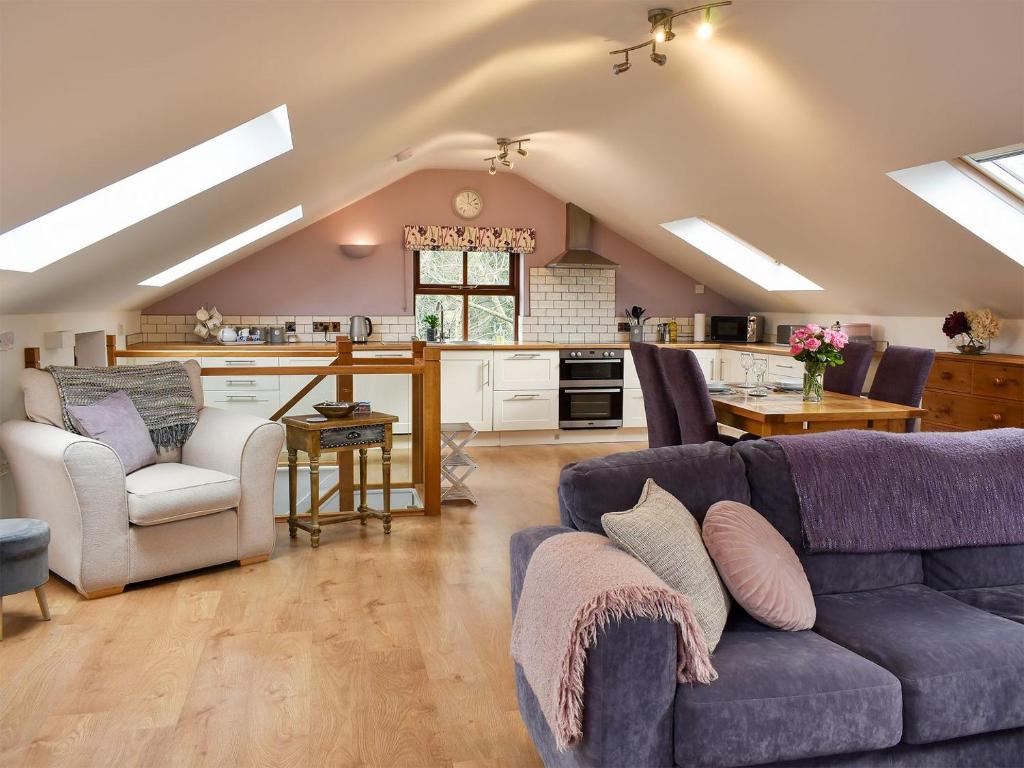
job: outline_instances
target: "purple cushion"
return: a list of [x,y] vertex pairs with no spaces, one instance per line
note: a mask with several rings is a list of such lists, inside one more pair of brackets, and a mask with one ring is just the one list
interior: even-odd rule
[[91,405],[80,406],[68,405],[67,409],[69,416],[79,433],[111,446],[122,461],[126,474],[156,462],[156,452],[148,428],[129,396],[124,391],[118,391]]

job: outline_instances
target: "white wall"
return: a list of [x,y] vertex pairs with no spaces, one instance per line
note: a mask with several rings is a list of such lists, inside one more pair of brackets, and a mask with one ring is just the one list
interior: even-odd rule
[[[74,349],[46,350],[44,343],[44,333],[54,331],[86,332],[99,330],[118,335],[118,347],[124,346],[126,334],[140,332],[140,313],[135,311],[31,315],[0,315],[0,333],[14,332],[14,344],[11,350],[0,351],[0,421],[24,417],[23,401],[18,379],[20,370],[24,367],[24,348],[29,347],[40,347],[42,365],[72,365],[74,361]],[[6,458],[0,470],[0,517],[15,515],[14,490],[6,469]]]
[[[927,347],[942,351],[955,351],[955,344],[941,332],[944,317],[911,317],[848,315],[833,317],[800,313],[781,313],[765,312],[766,324],[766,336],[773,341],[777,324],[801,324],[812,321],[826,326],[838,320],[845,323],[870,323],[875,341],[886,341],[893,345]],[[1000,336],[992,342],[991,351],[1012,354],[1024,354],[1024,319],[1004,319]]]

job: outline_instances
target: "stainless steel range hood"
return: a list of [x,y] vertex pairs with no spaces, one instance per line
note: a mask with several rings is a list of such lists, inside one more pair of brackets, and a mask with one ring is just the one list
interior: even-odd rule
[[545,266],[549,268],[577,268],[610,269],[618,268],[618,264],[590,250],[590,233],[592,221],[591,215],[579,207],[571,203],[566,203],[566,250]]

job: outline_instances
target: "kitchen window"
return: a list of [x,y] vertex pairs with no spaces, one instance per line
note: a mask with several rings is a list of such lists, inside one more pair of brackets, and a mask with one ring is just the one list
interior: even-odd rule
[[491,341],[517,339],[519,302],[519,254],[502,252],[414,251],[414,294],[418,333],[422,339],[427,334],[423,318],[428,315],[439,315],[438,302],[443,307],[444,321],[443,335],[445,339]]

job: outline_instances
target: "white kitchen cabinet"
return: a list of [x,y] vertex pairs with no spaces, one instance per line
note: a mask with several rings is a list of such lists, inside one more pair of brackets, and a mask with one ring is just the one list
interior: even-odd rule
[[493,384],[492,375],[493,355],[492,351],[444,351],[441,356],[441,422],[467,422],[480,431],[493,431]]
[[279,365],[279,361],[277,357],[261,357],[253,356],[251,357],[205,357],[199,358],[201,366],[205,368],[221,367],[228,368],[236,368],[241,369],[255,367],[275,367]]
[[718,361],[718,379],[731,383],[738,383],[744,381],[744,372],[741,363],[741,352],[734,350],[719,350]]
[[548,351],[497,351],[493,352],[494,364],[494,389],[498,391],[557,390],[559,385],[559,353],[556,349]]
[[529,391],[494,391],[493,396],[493,422],[492,427],[494,431],[539,430],[558,429],[558,389],[544,389]]
[[194,360],[202,366],[202,359],[197,357],[138,357],[136,358],[117,358],[117,364],[122,365],[126,364],[139,366],[170,362],[185,362],[189,360]]
[[[288,411],[286,415],[306,415],[315,413],[312,405],[325,401],[336,401],[336,381],[334,376],[327,376]],[[285,403],[309,382],[311,375],[283,375],[278,377],[280,392],[280,405]],[[295,357],[293,358],[280,358],[279,364],[283,367],[306,366],[318,366],[329,365],[335,357]]]
[[769,355],[769,364],[768,377],[769,381],[777,381],[798,382],[802,381],[803,368],[803,364],[788,355]]
[[629,389],[639,389],[641,386],[631,351],[626,350],[624,354],[624,388]]
[[716,379],[715,373],[716,373],[717,356],[718,350],[699,349],[693,350],[706,380],[711,381]]
[[647,425],[643,394],[641,388],[625,388],[623,394],[623,427],[647,428]]
[[227,410],[266,418],[270,418],[280,405],[279,394],[276,390],[249,392],[211,391],[204,390],[204,406],[210,406]]
[[[398,420],[393,426],[393,434],[409,434],[412,430],[412,377],[407,375],[371,374],[354,375],[353,382],[355,400],[369,401],[375,411],[398,416]],[[394,351],[354,351],[353,358],[397,358],[410,356],[409,351],[396,350]]]

